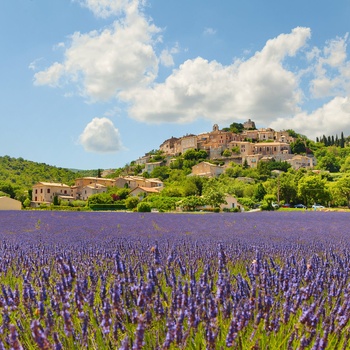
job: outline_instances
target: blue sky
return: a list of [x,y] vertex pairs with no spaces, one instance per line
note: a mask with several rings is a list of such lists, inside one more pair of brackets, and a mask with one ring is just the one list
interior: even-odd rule
[[0,106],[0,155],[7,155],[63,167],[82,169],[104,169],[121,167],[159,146],[167,138],[210,131],[216,122],[222,128],[234,122],[243,122],[250,118],[256,122],[257,127],[271,127],[277,130],[292,129],[313,139],[323,135],[350,135],[350,81],[349,32],[350,4],[349,0],[321,1],[201,0],[10,0],[0,4],[0,84],[1,89]]

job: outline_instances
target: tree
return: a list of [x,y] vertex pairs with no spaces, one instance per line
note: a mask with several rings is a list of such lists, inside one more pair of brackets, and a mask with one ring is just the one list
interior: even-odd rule
[[206,203],[214,208],[219,208],[221,203],[222,204],[226,204],[225,195],[221,188],[220,187],[218,181],[213,178],[208,180],[204,187],[204,198]]
[[30,207],[31,201],[29,198],[26,198],[23,203],[23,206],[26,208]]
[[271,194],[266,194],[264,197],[262,206],[261,207],[262,210],[267,210],[272,211],[273,209],[274,211],[273,202],[276,201],[276,196]]
[[229,157],[233,154],[232,153],[229,149],[225,149],[222,153],[222,156],[225,157]]
[[346,157],[343,163],[340,168],[340,171],[343,172],[349,172],[350,170],[350,156],[349,156],[347,157]]
[[53,205],[58,206],[59,204],[59,200],[57,195],[55,195],[53,199]]
[[290,146],[291,146],[291,150],[293,154],[299,154],[306,153],[306,149],[304,140],[303,140],[299,138],[294,142],[292,142]]
[[290,173],[284,173],[279,176],[279,189],[280,199],[284,200],[286,204],[287,203],[295,202],[297,195],[298,190],[297,187],[295,180],[295,175]]
[[180,206],[185,210],[188,211],[192,211],[196,209],[198,207],[204,206],[206,203],[204,198],[203,197],[195,196],[188,196],[181,200],[178,204]]
[[341,133],[340,146],[342,148],[344,148],[345,144],[345,141],[343,132]]
[[257,201],[261,201],[263,200],[265,195],[266,195],[266,191],[264,187],[260,182],[256,187],[254,193],[254,197]]
[[340,168],[339,160],[337,158],[333,153],[327,151],[326,155],[323,157],[319,159],[317,166],[320,169],[326,170],[332,172],[338,172]]
[[348,208],[350,208],[350,175],[346,175],[338,180],[335,184],[334,187],[336,195],[337,194],[341,197],[346,199]]
[[98,194],[91,195],[88,199],[88,205],[95,204],[113,204],[113,199],[110,193],[106,193],[107,192]]
[[163,181],[169,177],[170,170],[168,166],[160,166],[155,168],[154,168],[150,175],[153,178],[158,178]]
[[11,198],[15,198],[16,192],[16,188],[13,186],[8,182],[0,182],[0,191],[4,192],[10,196]]
[[321,176],[315,175],[309,175],[301,178],[298,184],[298,194],[303,200],[305,205],[310,205],[314,203],[326,204],[330,199],[330,193],[326,186],[326,180],[322,179]]

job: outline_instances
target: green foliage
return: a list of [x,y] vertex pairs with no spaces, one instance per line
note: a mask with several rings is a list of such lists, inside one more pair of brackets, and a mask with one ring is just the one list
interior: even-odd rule
[[186,160],[193,160],[202,161],[206,159],[207,159],[208,155],[206,151],[202,150],[198,150],[190,149],[183,154],[183,158]]
[[110,194],[113,200],[114,201],[123,200],[127,198],[130,193],[131,190],[127,187],[122,188],[112,187],[108,187],[107,192],[109,194]]
[[253,196],[256,201],[261,201],[263,200],[265,195],[267,194],[265,189],[262,183],[259,183],[256,187],[254,192],[254,196]]
[[55,195],[53,199],[53,205],[57,206],[58,204],[59,206],[59,200],[57,195]]
[[150,208],[155,208],[159,210],[160,211],[174,211],[176,208],[176,203],[182,198],[180,197],[170,197],[166,196],[162,193],[161,195],[150,195],[146,197],[143,201],[143,202],[147,202],[152,207]]
[[230,149],[226,149],[222,152],[222,156],[226,157],[230,157],[232,155],[232,151],[228,150]]
[[[0,183],[6,183],[7,189],[6,193],[10,192],[11,198],[16,198],[14,193],[15,189],[28,190],[36,183],[40,182],[40,181],[64,183],[68,185],[74,184],[74,180],[79,177],[88,176],[97,176],[97,170],[80,171],[82,170],[72,170],[48,165],[44,163],[39,163],[25,160],[22,158],[12,158],[8,156],[0,157]],[[12,179],[9,182],[8,179]],[[12,188],[8,186],[10,184]]]
[[168,166],[160,166],[155,168],[154,168],[150,175],[151,178],[158,178],[163,181],[169,177],[170,170]]
[[30,207],[31,200],[28,198],[27,197],[23,203],[23,206],[26,208]]
[[242,197],[240,198],[238,198],[238,202],[243,206],[245,210],[249,210],[254,208],[255,202],[252,198]]
[[261,210],[265,210],[272,211],[274,210],[274,208],[272,204],[276,201],[276,196],[271,194],[267,194],[264,196],[263,203],[261,206]]
[[297,185],[295,179],[295,175],[291,173],[282,173],[277,180],[279,182],[278,187],[279,192],[280,196],[280,200],[284,200],[285,203],[296,203],[297,199],[298,190]]
[[306,153],[306,148],[305,141],[299,138],[294,142],[292,142],[290,146],[291,146],[291,150],[293,154],[302,154]]
[[142,201],[144,202],[140,202],[137,206],[137,211],[140,212],[151,212],[151,207],[149,203]]
[[298,195],[302,198],[305,205],[311,205],[315,203],[326,204],[330,199],[330,193],[326,185],[326,180],[322,179],[320,175],[307,175],[300,179],[298,186]]
[[97,194],[91,195],[88,199],[88,204],[90,208],[92,206],[90,205],[99,204],[113,204],[114,201],[111,193],[99,193],[101,194]]
[[87,202],[82,200],[76,200],[71,202],[73,207],[81,207],[79,208],[85,207],[87,206]]
[[121,204],[114,203],[113,205],[112,203],[110,204],[104,203],[106,204],[91,204],[89,205],[90,209],[94,210],[95,211],[107,211],[122,210],[126,210],[126,208],[125,204],[119,203]]
[[244,129],[244,127],[242,123],[238,123],[234,122],[235,123],[230,124],[229,130],[234,133],[241,134]]
[[133,196],[132,197],[128,197],[125,201],[125,205],[127,209],[131,210],[136,208],[139,202],[139,199],[137,197]]
[[206,184],[205,184],[203,193],[205,201],[207,204],[214,208],[219,208],[221,204],[226,204],[225,195],[222,188],[219,183],[216,179],[209,179]]
[[340,197],[344,199],[346,201],[346,205],[350,208],[350,175],[348,174],[343,177],[342,177],[334,184],[333,189],[334,194],[336,197]]
[[207,203],[203,197],[195,196],[189,196],[182,199],[182,200],[177,203],[183,210],[188,211],[193,211],[197,209],[195,208],[201,207],[206,205]]

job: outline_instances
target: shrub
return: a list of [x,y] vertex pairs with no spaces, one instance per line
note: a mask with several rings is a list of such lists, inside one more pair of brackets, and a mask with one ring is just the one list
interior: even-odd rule
[[138,203],[139,203],[139,199],[136,197],[129,197],[125,200],[125,204],[126,208],[131,210],[137,207]]
[[137,211],[140,212],[151,212],[151,205],[150,207],[149,203],[145,202],[140,202],[137,206]]

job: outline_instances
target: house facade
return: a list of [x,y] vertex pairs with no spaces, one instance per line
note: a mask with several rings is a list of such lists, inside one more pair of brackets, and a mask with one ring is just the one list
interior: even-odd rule
[[63,199],[70,199],[68,198],[74,199],[71,192],[71,187],[65,184],[59,183],[39,182],[33,186],[32,197],[32,202],[34,206],[41,203],[53,203],[55,196],[59,197],[66,197]]
[[[98,189],[98,186],[102,185],[106,188],[115,186],[117,180],[113,179],[94,177],[84,177],[82,178],[78,178],[75,180],[75,184],[71,189],[71,195],[76,199],[85,200],[86,196],[84,195],[83,191],[92,192],[92,188]],[[92,186],[91,189],[86,189],[87,186]]]
[[228,210],[237,208],[240,211],[244,210],[243,206],[240,204],[237,198],[229,194],[225,196],[225,199],[226,203],[220,205],[220,209],[223,210]]
[[81,192],[81,194],[80,199],[86,201],[91,195],[103,193],[107,192],[107,187],[103,185],[99,184],[93,184],[85,186],[84,186]]
[[314,159],[311,157],[309,157],[301,155],[295,155],[294,157],[286,161],[291,165],[293,169],[297,170],[301,168],[311,169],[315,165],[314,163]]
[[192,175],[208,177],[216,177],[223,173],[226,169],[224,167],[209,163],[210,162],[202,162],[192,167]]
[[6,196],[1,196],[0,199],[0,210],[21,210],[22,208],[22,203],[19,201]]
[[136,187],[130,192],[130,196],[141,198],[144,198],[146,195],[151,194],[159,194],[159,189],[150,187]]

